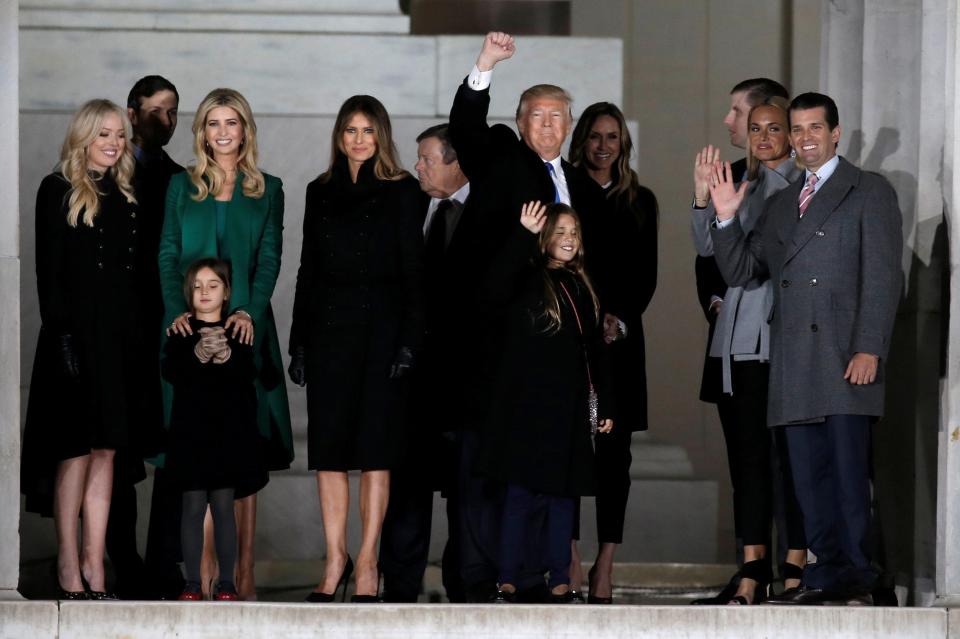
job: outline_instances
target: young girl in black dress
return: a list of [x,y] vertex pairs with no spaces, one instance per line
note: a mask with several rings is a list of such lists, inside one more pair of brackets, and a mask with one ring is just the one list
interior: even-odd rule
[[230,268],[226,262],[210,257],[193,262],[184,277],[184,295],[191,312],[192,335],[173,334],[168,338],[161,367],[163,376],[173,385],[174,393],[166,469],[183,491],[181,538],[186,574],[186,587],[179,600],[201,600],[200,567],[203,543],[203,523],[208,503],[213,517],[215,545],[220,569],[220,579],[214,599],[228,602],[238,598],[233,580],[237,543],[234,500],[256,492],[267,483],[267,474],[260,453],[263,449],[256,423],[255,369],[252,347],[232,337],[224,329],[224,311],[230,295]]
[[[568,205],[533,202],[523,205],[519,224],[490,269],[481,296],[493,322],[502,327],[504,342],[481,460],[481,470],[506,485],[501,531],[498,601],[514,601],[518,586],[535,587],[527,582],[517,584],[522,573],[545,566],[549,572],[548,584],[554,603],[566,603],[572,600],[569,584],[570,545],[576,497],[594,494],[596,479],[591,435],[595,428],[601,437],[613,429],[612,412],[597,298],[584,270],[579,218]],[[545,515],[545,525],[539,527],[539,514]],[[531,549],[536,549],[538,556],[530,556]]]

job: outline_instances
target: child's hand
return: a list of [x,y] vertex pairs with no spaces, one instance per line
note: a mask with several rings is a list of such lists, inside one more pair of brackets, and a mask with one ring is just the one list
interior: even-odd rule
[[537,234],[542,230],[546,221],[545,213],[547,207],[539,201],[532,201],[522,206],[520,221],[523,226],[532,233]]
[[612,419],[604,419],[600,421],[598,429],[597,429],[599,433],[610,433],[613,429],[614,424]]

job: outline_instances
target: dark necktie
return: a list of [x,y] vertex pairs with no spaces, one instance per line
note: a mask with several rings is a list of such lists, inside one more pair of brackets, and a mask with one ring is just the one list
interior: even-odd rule
[[434,213],[427,235],[425,246],[425,250],[428,261],[439,260],[445,252],[448,243],[447,230],[450,224],[450,217],[455,211],[459,203],[450,199],[440,201]]

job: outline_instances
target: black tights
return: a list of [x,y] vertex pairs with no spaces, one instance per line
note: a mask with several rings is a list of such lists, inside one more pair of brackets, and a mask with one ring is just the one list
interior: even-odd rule
[[202,490],[184,491],[182,500],[181,541],[187,582],[200,583],[200,569],[203,546],[203,527],[207,504],[209,503],[214,523],[214,537],[221,584],[233,584],[234,566],[237,553],[237,535],[234,511],[234,488],[224,488],[210,491]]

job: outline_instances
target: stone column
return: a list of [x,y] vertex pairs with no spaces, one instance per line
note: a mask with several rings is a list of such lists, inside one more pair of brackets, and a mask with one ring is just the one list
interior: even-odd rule
[[[875,428],[875,496],[878,540],[876,556],[898,587],[901,603],[930,604],[938,597],[960,592],[960,567],[955,566],[960,549],[955,548],[960,514],[955,505],[960,451],[950,438],[949,401],[957,370],[947,371],[946,342],[945,293],[949,285],[947,232],[954,214],[951,204],[956,178],[948,159],[956,142],[952,120],[955,116],[955,25],[957,0],[832,0],[824,2],[821,54],[821,90],[836,99],[840,112],[841,154],[864,169],[884,174],[896,189],[903,218],[904,250],[903,261],[904,289],[895,327],[887,374],[888,395],[885,418]],[[958,332],[951,326],[950,339]]]
[[20,598],[16,591],[19,578],[19,522],[20,504],[19,487],[20,433],[20,345],[19,279],[20,275],[19,242],[19,135],[18,75],[19,71],[18,4],[16,0],[0,0],[0,299],[4,300],[0,307],[0,598]]

